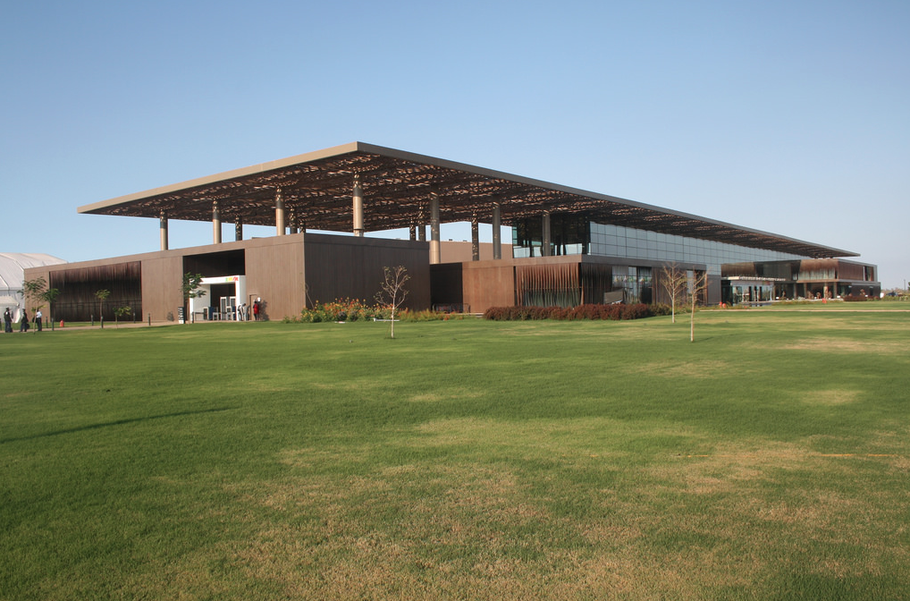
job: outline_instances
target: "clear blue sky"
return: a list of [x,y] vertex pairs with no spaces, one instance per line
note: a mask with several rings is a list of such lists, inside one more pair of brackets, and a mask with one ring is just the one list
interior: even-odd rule
[[[861,253],[859,260],[879,264],[883,286],[902,286],[910,274],[910,3],[905,0],[744,1],[436,2],[193,2],[2,2],[0,46],[0,251],[45,252],[72,261],[158,250],[158,225],[155,220],[77,215],[77,206],[357,140],[495,169],[652,204]],[[211,225],[171,222],[171,247],[211,243]],[[469,236],[466,226],[448,227],[444,239]]]

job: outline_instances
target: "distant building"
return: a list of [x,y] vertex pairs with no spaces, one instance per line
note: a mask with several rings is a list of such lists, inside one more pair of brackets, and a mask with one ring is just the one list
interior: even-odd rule
[[[620,296],[631,302],[660,302],[661,267],[671,263],[694,274],[706,272],[710,283],[702,302],[758,302],[778,298],[879,295],[876,266],[844,259],[855,253],[614,197],[463,164],[358,142],[112,199],[79,208],[80,213],[152,218],[159,221],[159,250],[146,254],[32,269],[30,273],[44,276],[62,293],[53,310],[63,318],[82,320],[96,305],[93,292],[102,287],[112,291],[105,311],[124,305],[153,320],[173,319],[182,302],[181,285],[183,273],[202,273],[207,294],[188,308],[202,318],[222,318],[260,297],[272,319],[297,314],[302,307],[339,298],[371,299],[378,289],[383,266],[405,265],[410,275],[408,304],[413,308],[441,306],[479,312],[496,305],[570,305],[605,302]],[[212,244],[184,249],[169,249],[168,224],[173,219],[213,222]],[[472,242],[447,244],[440,240],[440,223],[470,222]],[[275,226],[275,236],[245,241],[242,228],[247,224]],[[409,240],[364,237],[365,233],[408,228]],[[479,243],[479,223],[492,225],[493,243]],[[234,241],[222,241],[223,222],[234,224]],[[511,245],[501,242],[501,226],[511,226]],[[352,232],[353,236],[312,232]]]

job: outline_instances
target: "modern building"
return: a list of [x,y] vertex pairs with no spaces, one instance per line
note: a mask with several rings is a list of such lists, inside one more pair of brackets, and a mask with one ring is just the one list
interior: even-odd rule
[[[96,304],[93,293],[101,287],[112,291],[106,307],[126,306],[154,321],[174,319],[184,303],[181,288],[183,273],[203,274],[206,295],[187,308],[198,318],[230,316],[236,307],[260,298],[272,319],[296,314],[305,306],[341,298],[371,299],[379,288],[384,266],[404,265],[410,274],[408,305],[413,308],[444,306],[479,312],[496,305],[568,305],[625,301],[661,301],[661,269],[669,263],[694,274],[707,272],[709,283],[702,302],[751,302],[780,298],[879,294],[876,266],[843,259],[856,253],[606,195],[412,153],[357,142],[108,200],[78,208],[79,213],[156,219],[159,224],[159,249],[146,254],[32,269],[32,277],[42,275],[61,293],[53,314],[65,319],[83,319]],[[174,219],[212,222],[212,244],[170,250],[167,225]],[[471,243],[444,243],[440,238],[440,223],[471,223]],[[244,225],[274,226],[275,236],[244,240]],[[364,236],[369,232],[384,232],[407,228],[408,241]],[[479,243],[479,223],[492,225],[492,243]],[[234,241],[222,240],[225,225],[233,223]],[[511,226],[511,245],[502,243],[503,226]]]

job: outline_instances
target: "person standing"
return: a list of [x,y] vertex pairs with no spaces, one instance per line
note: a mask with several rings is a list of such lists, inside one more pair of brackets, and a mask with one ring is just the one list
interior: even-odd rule
[[37,332],[42,332],[42,324],[43,314],[39,307],[36,313],[34,319],[36,327]]
[[27,332],[29,327],[28,320],[27,311],[23,308],[21,312],[20,319],[20,325],[19,332]]
[[9,307],[7,307],[4,313],[3,320],[4,318],[4,329],[6,333],[13,333],[12,324],[12,315],[10,311]]

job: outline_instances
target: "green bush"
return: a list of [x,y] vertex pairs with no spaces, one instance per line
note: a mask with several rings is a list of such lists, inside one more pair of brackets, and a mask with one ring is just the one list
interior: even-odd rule
[[504,307],[490,307],[484,314],[484,319],[500,321],[542,320],[546,319],[565,320],[628,320],[667,314],[664,308],[652,305],[640,304],[627,305],[623,304],[607,305],[587,304],[569,308],[551,307],[524,307],[520,306]]
[[[389,307],[377,305],[369,305],[358,299],[337,299],[327,303],[318,302],[311,308],[304,308],[298,317],[287,317],[282,321],[289,323],[350,322],[377,319],[389,319],[391,314]],[[448,319],[449,315],[443,312],[428,310],[412,311],[405,308],[396,312],[396,319],[403,321],[431,321]]]

